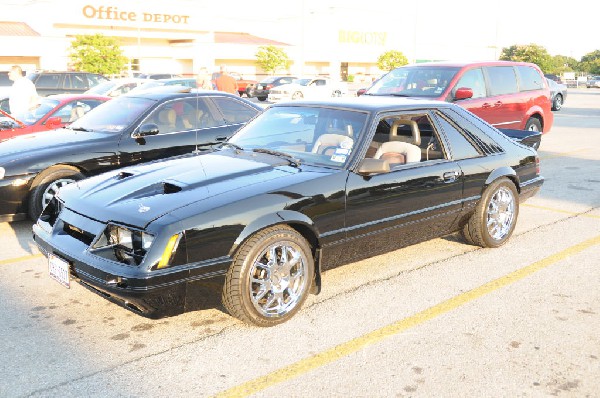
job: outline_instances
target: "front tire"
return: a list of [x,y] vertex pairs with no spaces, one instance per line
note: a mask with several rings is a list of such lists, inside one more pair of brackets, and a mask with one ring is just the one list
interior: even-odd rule
[[308,295],[314,275],[314,262],[310,245],[299,233],[287,226],[279,225],[258,232],[249,238],[239,249],[227,274],[222,296],[224,306],[231,315],[247,323],[263,327],[273,326],[285,322],[298,312]]
[[500,178],[489,185],[483,194],[473,214],[462,228],[461,233],[467,243],[487,248],[493,248],[498,247],[505,243],[513,233],[517,220],[519,211],[518,194],[515,186],[512,181],[506,178]]
[[51,200],[61,187],[74,182],[86,178],[77,168],[66,166],[59,166],[47,169],[41,172],[35,179],[30,190],[28,212],[30,218],[35,222],[46,205]]

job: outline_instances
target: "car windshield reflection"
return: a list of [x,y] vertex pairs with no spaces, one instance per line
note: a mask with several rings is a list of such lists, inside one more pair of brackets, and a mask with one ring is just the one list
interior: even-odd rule
[[407,67],[393,70],[374,83],[372,87],[368,89],[366,93],[372,95],[391,95],[408,96],[431,97],[437,97],[443,92],[459,70],[459,68],[453,67],[442,68],[438,67],[431,68],[425,67]]
[[93,131],[112,132],[117,133],[122,131],[136,120],[148,109],[155,104],[154,100],[143,98],[123,96],[107,102],[86,114],[71,125],[71,129],[82,131]]
[[340,168],[345,167],[352,154],[353,147],[363,133],[368,114],[364,112],[346,110],[291,106],[289,107],[273,107],[268,109],[230,138],[229,142],[248,151],[258,149],[284,153],[304,164],[309,164]]

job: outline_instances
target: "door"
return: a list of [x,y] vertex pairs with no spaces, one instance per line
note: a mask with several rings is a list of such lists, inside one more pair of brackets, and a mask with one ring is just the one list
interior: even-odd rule
[[[449,160],[428,114],[400,114],[386,117],[380,121],[371,145],[376,151],[367,151],[366,157],[377,159],[388,159],[390,163],[390,171],[365,176],[356,172],[350,173],[346,187],[347,205],[346,222],[347,238],[366,256],[370,256],[446,234],[454,229],[462,208],[463,175],[460,168],[456,162]],[[404,152],[392,153],[385,149],[397,147],[411,149]],[[402,126],[403,131],[396,131],[396,125]],[[384,131],[391,125],[391,132]],[[406,123],[411,119],[414,123]]]

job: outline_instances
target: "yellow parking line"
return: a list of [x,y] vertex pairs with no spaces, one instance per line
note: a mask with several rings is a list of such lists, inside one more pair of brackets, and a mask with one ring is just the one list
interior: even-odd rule
[[266,375],[218,393],[215,397],[233,397],[248,396],[257,393],[275,385],[305,374],[314,369],[324,366],[337,360],[350,355],[366,347],[374,344],[446,313],[487,294],[518,281],[538,271],[600,243],[600,235],[570,247],[560,252],[480,286],[470,291],[466,292],[416,314],[384,327],[297,362]]
[[25,261],[36,258],[43,257],[44,255],[40,253],[40,254],[31,255],[14,258],[2,260],[0,260],[0,265],[4,265],[18,262]]
[[541,206],[524,203],[525,204],[521,204],[521,206],[529,207],[544,210],[572,215],[585,217],[592,218],[599,218],[600,220],[600,215],[593,215],[584,213],[572,212],[559,209]]

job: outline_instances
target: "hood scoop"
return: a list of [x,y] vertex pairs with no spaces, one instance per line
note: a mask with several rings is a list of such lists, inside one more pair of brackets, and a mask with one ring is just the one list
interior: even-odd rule
[[129,177],[133,176],[135,174],[128,172],[124,171],[120,171],[116,176],[117,181],[118,180],[122,180]]
[[162,183],[163,189],[163,193],[166,194],[170,194],[180,192],[182,189],[183,188],[179,186],[169,182],[164,182]]

